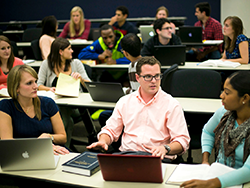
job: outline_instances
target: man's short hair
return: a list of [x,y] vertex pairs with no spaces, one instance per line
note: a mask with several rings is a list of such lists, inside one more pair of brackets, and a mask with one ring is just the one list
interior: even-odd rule
[[202,3],[197,3],[195,6],[195,8],[199,8],[199,11],[202,13],[204,10],[206,14],[206,16],[210,16],[211,11],[211,7],[209,3],[207,2],[200,2]]
[[129,12],[127,7],[125,6],[119,6],[115,9],[121,11],[123,15],[127,14],[127,18],[129,16]]
[[138,57],[140,55],[141,47],[141,41],[139,37],[135,34],[134,33],[130,33],[126,35],[122,38],[121,42],[121,46],[124,51],[128,52],[131,56],[136,57]]
[[105,24],[101,26],[100,31],[100,35],[101,33],[101,31],[105,30],[112,29],[113,33],[114,32],[114,28],[110,25],[109,24]]
[[151,56],[145,56],[141,58],[140,58],[137,63],[136,68],[136,72],[139,76],[141,73],[141,67],[146,64],[153,66],[153,65],[158,64],[161,69],[161,64],[155,57]]
[[166,22],[170,24],[170,21],[167,19],[165,18],[161,18],[154,21],[154,27],[153,25],[155,33],[157,34],[156,30],[158,29],[161,30],[162,28],[162,27]]

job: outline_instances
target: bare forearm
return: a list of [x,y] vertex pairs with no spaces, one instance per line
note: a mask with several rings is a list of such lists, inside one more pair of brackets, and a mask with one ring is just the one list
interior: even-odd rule
[[112,142],[110,136],[104,133],[102,134],[101,134],[99,138],[99,142],[102,142],[108,144],[106,145],[110,145]]
[[42,85],[41,84],[38,88],[38,90],[43,90],[48,91],[52,88]]
[[209,163],[209,159],[210,153],[208,152],[204,152],[202,155],[202,163]]
[[169,154],[175,155],[173,154],[179,154],[183,152],[183,148],[181,144],[178,142],[174,142],[170,144],[167,144],[170,146],[171,150]]

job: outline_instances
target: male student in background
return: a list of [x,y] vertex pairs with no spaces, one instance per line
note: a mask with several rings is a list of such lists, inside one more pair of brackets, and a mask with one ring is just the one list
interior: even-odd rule
[[126,21],[127,18],[129,14],[127,7],[123,6],[118,6],[116,9],[115,16],[112,17],[109,23],[109,25],[113,26],[114,30],[118,30],[119,31],[125,35],[129,33],[132,33],[137,34],[139,32],[137,28],[130,22]]
[[[136,34],[130,33],[123,37],[122,41],[121,39],[121,44],[125,57],[131,61],[130,65],[129,63],[128,73],[130,85],[130,89],[125,93],[129,93],[135,91],[139,88],[140,84],[137,82],[135,74],[136,74],[136,66],[137,62],[141,57],[140,53],[141,47],[141,41],[139,37]],[[114,110],[106,110],[102,112],[99,117],[99,122],[102,128],[103,127],[104,127],[106,123],[106,121],[111,115],[113,111]],[[120,141],[118,144],[119,145],[120,145]],[[117,144],[113,144],[116,145],[118,145]]]
[[165,18],[162,18],[155,20],[154,25],[154,27],[153,25],[156,34],[155,36],[150,38],[143,46],[141,53],[142,56],[154,56],[154,48],[155,46],[164,45],[181,45],[181,41],[179,37],[176,35],[172,33],[172,28],[170,22],[170,21]]
[[[203,2],[195,5],[195,16],[197,17],[198,21],[193,25],[198,27],[202,27],[202,40],[222,40],[224,39],[222,31],[222,27],[219,21],[216,20],[210,16],[211,10],[210,4],[207,2]],[[216,46],[204,46],[204,47],[200,49],[192,48],[192,50],[187,53],[187,60],[190,61],[203,61],[209,59],[221,59],[222,47],[223,44],[220,45]]]
[[123,55],[122,50],[120,43],[124,35],[120,32],[118,31],[114,31],[113,27],[107,24],[104,24],[100,29],[100,31],[101,37],[90,45],[83,49],[81,51],[78,56],[79,59],[94,59],[99,60],[103,63],[112,64],[128,64],[131,62]]
[[117,141],[122,133],[122,142],[120,148],[121,154],[148,155],[159,156],[167,162],[172,162],[179,155],[184,153],[188,149],[190,138],[182,108],[178,101],[168,94],[163,91],[160,86],[161,80],[161,66],[159,61],[153,57],[143,57],[138,60],[136,67],[136,79],[140,85],[139,89],[134,92],[119,99],[111,116],[107,121],[105,126],[98,135],[98,141],[91,144],[87,149],[101,149],[108,150],[108,146],[113,142]]

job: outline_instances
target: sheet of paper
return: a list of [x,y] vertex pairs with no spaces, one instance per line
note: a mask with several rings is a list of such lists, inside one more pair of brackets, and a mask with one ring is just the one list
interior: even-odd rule
[[77,79],[77,80],[70,76],[62,73],[60,73],[58,79],[57,83],[56,88],[55,94],[65,96],[76,97],[80,96],[79,95],[80,79]]

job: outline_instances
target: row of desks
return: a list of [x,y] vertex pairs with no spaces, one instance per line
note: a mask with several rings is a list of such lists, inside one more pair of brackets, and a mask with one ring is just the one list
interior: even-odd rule
[[[215,99],[195,98],[185,98],[175,97],[175,98],[181,105],[184,111],[184,112],[201,113],[213,113],[219,108],[222,106],[221,99]],[[60,105],[77,106],[89,108],[97,108],[112,109],[115,107],[116,103],[110,102],[105,102],[93,101],[89,93],[80,93],[79,97],[78,98],[60,97],[54,99],[57,104]]]
[[[235,68],[231,67],[210,67],[198,66],[197,62],[186,62],[185,65],[177,67],[180,69],[207,69],[219,71],[227,70],[232,71],[246,70],[250,70],[250,64],[243,64]],[[92,69],[97,69],[104,70],[102,69],[120,70],[128,70],[128,64],[118,64],[112,65],[102,64],[99,64],[95,65],[90,65]],[[42,62],[43,61],[35,61],[31,63],[28,64],[32,67],[35,68],[39,68]],[[163,66],[161,67],[164,71],[164,69],[167,69],[171,66]]]

